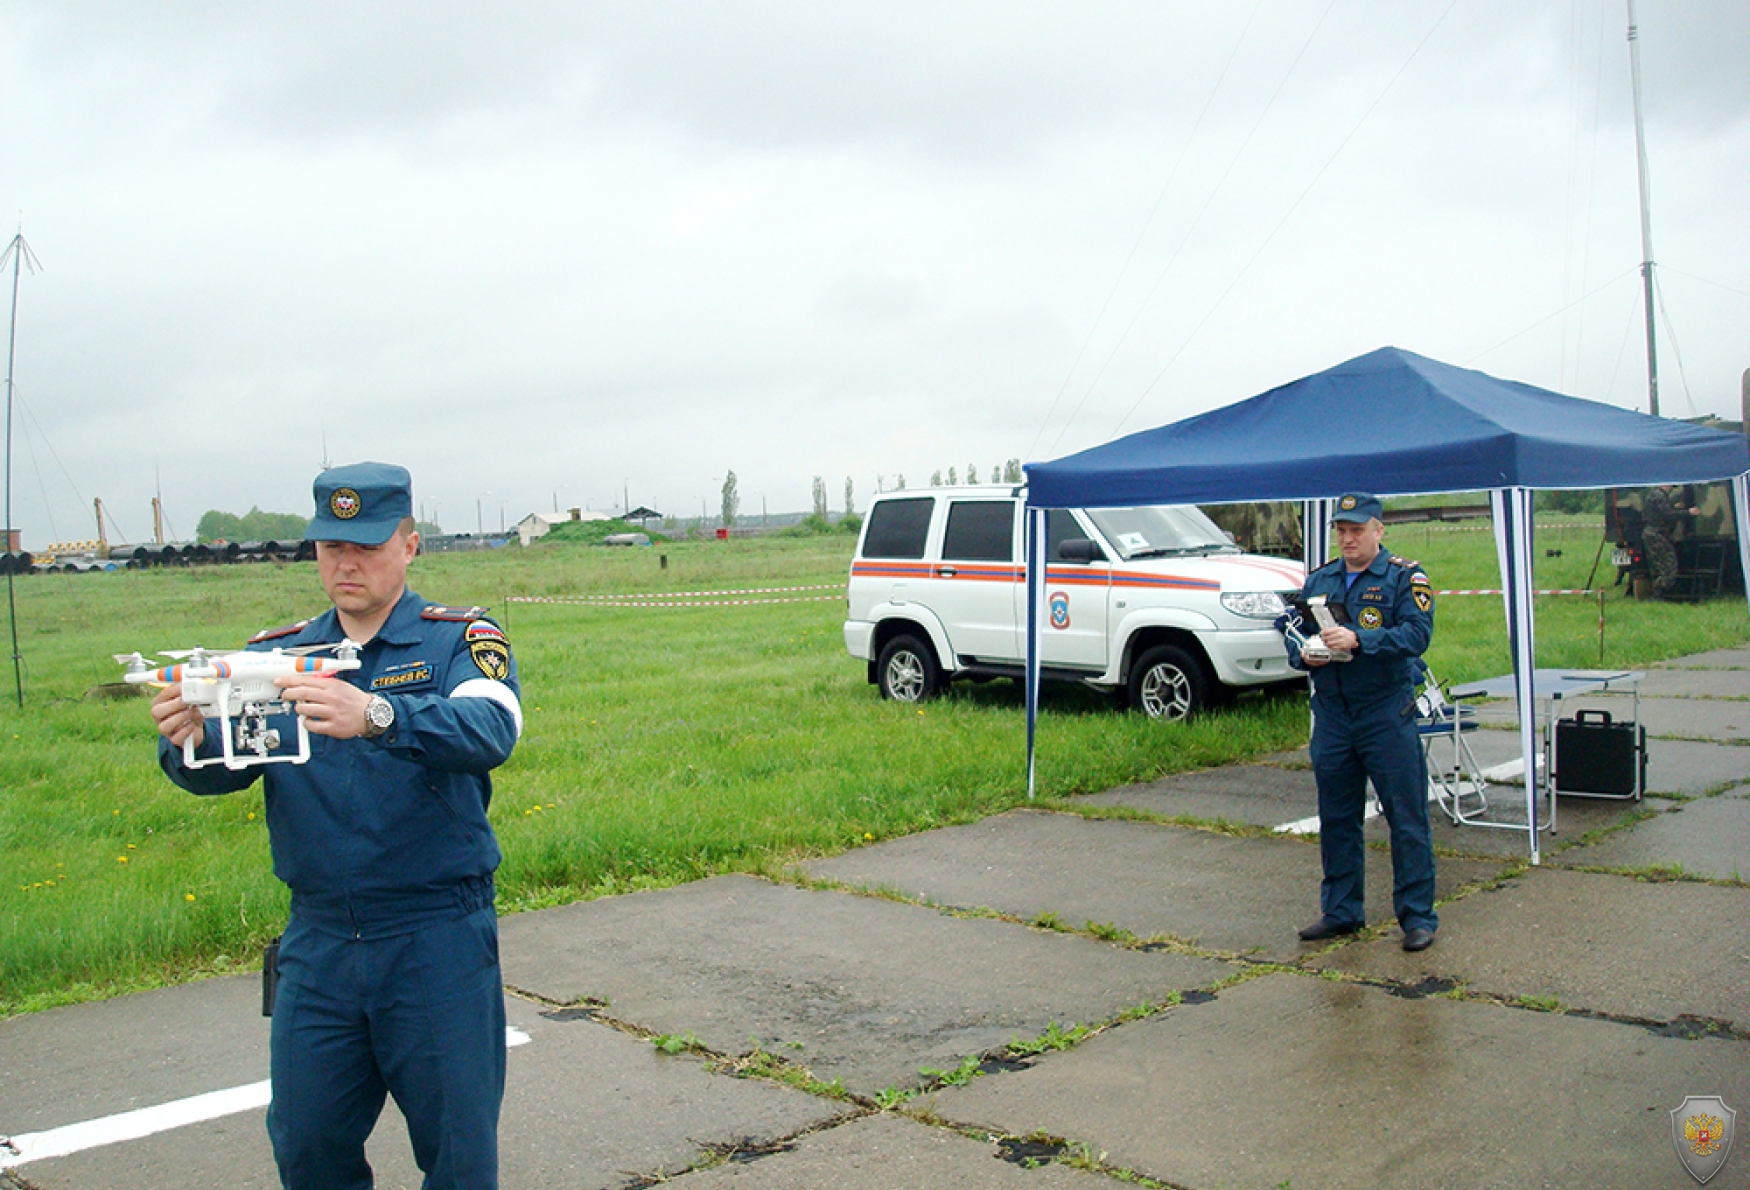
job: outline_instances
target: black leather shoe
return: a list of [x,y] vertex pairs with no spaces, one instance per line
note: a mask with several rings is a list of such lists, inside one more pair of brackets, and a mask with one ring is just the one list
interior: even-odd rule
[[1358,933],[1364,926],[1359,922],[1349,923],[1342,922],[1327,916],[1298,931],[1299,938],[1304,941],[1316,941]]
[[1435,931],[1427,928],[1414,928],[1405,932],[1402,944],[1402,950],[1409,952],[1418,952],[1428,948],[1435,942]]

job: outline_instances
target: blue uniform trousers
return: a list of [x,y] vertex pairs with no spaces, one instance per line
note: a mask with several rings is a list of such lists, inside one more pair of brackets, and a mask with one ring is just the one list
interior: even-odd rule
[[390,1093],[403,1112],[425,1190],[492,1190],[497,1184],[496,1132],[506,1072],[506,1030],[495,913],[490,903],[462,916],[420,924],[407,932],[364,938],[294,914],[280,945],[280,979],[271,1026],[272,1097],[267,1124],[285,1190],[370,1190],[374,1182],[363,1148]]
[[1413,699],[1407,692],[1363,708],[1347,707],[1338,699],[1316,699],[1311,757],[1317,781],[1322,865],[1321,906],[1324,916],[1345,924],[1364,922],[1364,839],[1365,785],[1370,776],[1389,827],[1394,878],[1393,906],[1402,929],[1438,929],[1434,907],[1435,867],[1428,812],[1425,760],[1415,724]]

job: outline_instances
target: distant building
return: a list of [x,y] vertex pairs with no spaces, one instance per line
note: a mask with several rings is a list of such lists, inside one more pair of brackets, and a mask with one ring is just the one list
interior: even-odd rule
[[546,534],[556,525],[571,521],[603,521],[612,519],[608,514],[594,511],[587,511],[577,508],[572,508],[563,513],[532,513],[517,522],[514,527],[521,545],[525,547]]

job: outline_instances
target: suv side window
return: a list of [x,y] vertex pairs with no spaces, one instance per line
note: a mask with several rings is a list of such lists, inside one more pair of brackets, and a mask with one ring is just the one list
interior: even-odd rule
[[1049,509],[1047,520],[1046,557],[1047,563],[1061,561],[1060,548],[1064,541],[1074,539],[1087,539],[1091,535],[1076,520],[1073,514],[1067,509]]
[[1014,527],[1017,505],[1013,500],[991,501],[951,501],[942,551],[942,560],[1009,562],[1014,559]]
[[922,559],[925,555],[928,533],[934,501],[931,497],[879,501],[871,512],[864,541],[863,556],[867,558]]

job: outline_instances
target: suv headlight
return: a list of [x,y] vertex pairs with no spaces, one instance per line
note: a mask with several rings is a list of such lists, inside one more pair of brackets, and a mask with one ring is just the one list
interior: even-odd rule
[[1226,610],[1241,617],[1264,620],[1273,620],[1287,610],[1283,597],[1276,592],[1231,592],[1220,595],[1220,602]]

